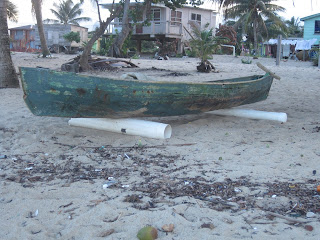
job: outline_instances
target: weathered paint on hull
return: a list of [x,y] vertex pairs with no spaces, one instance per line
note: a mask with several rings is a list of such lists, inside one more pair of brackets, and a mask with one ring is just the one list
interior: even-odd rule
[[39,68],[29,68],[21,67],[20,69],[24,94],[24,99],[27,105],[33,114],[40,116],[79,117],[132,117],[155,116],[170,116],[201,113],[218,109],[229,108],[261,101],[267,98],[273,79],[269,74],[262,76],[257,76],[200,83],[153,82],[130,80],[120,80],[89,76],[82,75]]

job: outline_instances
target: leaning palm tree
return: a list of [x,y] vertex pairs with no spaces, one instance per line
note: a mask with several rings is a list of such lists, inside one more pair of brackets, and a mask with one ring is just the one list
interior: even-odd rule
[[45,22],[51,23],[49,22],[57,23],[68,24],[72,24],[79,25],[79,22],[84,21],[90,21],[91,19],[87,17],[80,17],[80,15],[84,12],[81,8],[82,2],[75,4],[74,4],[72,0],[63,0],[65,1],[60,1],[60,4],[53,3],[54,8],[56,9],[50,9],[57,19],[46,19]]
[[41,45],[42,56],[45,57],[50,55],[50,52],[48,48],[45,36],[43,24],[42,19],[42,1],[44,0],[31,0],[32,4],[32,10],[36,17],[38,30],[40,39]]
[[261,26],[260,31],[264,31],[267,32],[267,28],[265,24],[265,19],[270,19],[276,24],[281,24],[282,22],[277,13],[278,12],[284,12],[285,8],[282,7],[275,4],[271,4],[272,0],[235,0],[234,5],[227,10],[227,17],[237,19],[237,22],[234,27],[236,28],[241,25],[246,29],[251,26],[253,28],[254,50],[257,51],[258,41],[258,27]]
[[0,88],[6,88],[19,87],[19,83],[18,79],[12,60],[10,52],[10,44],[8,32],[8,21],[7,23],[8,3],[9,1],[5,0],[1,0],[0,3]]

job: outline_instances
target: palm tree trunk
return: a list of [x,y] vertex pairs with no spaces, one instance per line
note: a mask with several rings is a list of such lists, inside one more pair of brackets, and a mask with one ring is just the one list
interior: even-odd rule
[[257,32],[257,20],[255,17],[253,23],[253,27],[254,43],[254,48],[256,54],[257,52],[258,47]]
[[122,28],[121,32],[117,35],[110,49],[109,50],[109,55],[115,57],[124,57],[124,55],[121,49],[123,45],[131,30],[130,28],[129,21],[129,10],[130,0],[125,0],[124,7],[124,12],[122,22]]
[[0,88],[12,88],[19,87],[19,83],[17,75],[15,71],[14,67],[10,53],[10,44],[8,32],[7,15],[7,0],[1,0],[0,3]]
[[41,2],[40,0],[31,0],[32,2],[36,17],[38,30],[41,44],[41,48],[43,57],[50,55],[50,52],[47,45],[45,36],[44,31],[42,19],[42,15]]

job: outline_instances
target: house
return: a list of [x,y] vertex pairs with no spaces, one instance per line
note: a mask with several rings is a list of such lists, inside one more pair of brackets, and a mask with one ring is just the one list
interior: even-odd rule
[[[71,49],[77,48],[81,48],[83,43],[87,41],[88,39],[88,28],[83,27],[71,24],[44,24],[44,29],[45,35],[47,42],[48,47],[55,51],[55,52],[59,52],[63,51],[67,48],[71,47]],[[79,43],[73,42],[71,43],[64,39],[63,35],[70,33],[71,31],[75,32],[79,32],[80,36],[80,41]],[[35,46],[37,47],[41,47],[40,39],[38,31],[38,29],[36,26],[35,31]]]
[[[164,41],[172,41],[177,40],[178,44],[178,51],[182,52],[183,43],[187,41],[191,38],[190,34],[192,30],[190,22],[197,22],[203,29],[208,23],[208,27],[215,29],[216,25],[216,18],[217,12],[209,9],[198,8],[186,6],[172,10],[163,4],[151,4],[151,20],[150,24],[142,24],[147,18],[145,9],[142,13],[138,23],[133,25],[131,40],[137,40],[138,44],[138,52],[141,52],[141,40],[153,41],[157,40]],[[108,30],[109,34],[115,34],[121,30],[122,20],[121,18],[115,18]],[[112,4],[101,4],[106,8],[110,9]],[[129,8],[134,8],[138,3],[131,3]]]
[[320,37],[320,13],[312,15],[302,18],[301,17],[301,21],[304,21],[304,34],[303,38],[306,40],[315,39],[317,39],[317,41],[315,44],[315,45],[319,45]]
[[[70,24],[44,24],[44,29],[45,35],[49,49],[53,50],[53,49],[57,52],[63,51],[71,46],[71,48],[78,48],[82,47],[82,44],[88,40],[88,29],[84,27],[79,26]],[[10,49],[13,51],[38,51],[41,49],[41,45],[37,25],[28,25],[14,28],[10,28],[10,39],[11,37]],[[72,31],[75,32],[79,32],[80,36],[80,43],[72,42],[71,44],[63,38],[63,35],[67,34]]]
[[36,50],[35,47],[34,41],[35,33],[35,29],[34,25],[26,25],[28,26],[23,26],[14,28],[10,28],[10,49],[13,51],[17,51],[32,52]]

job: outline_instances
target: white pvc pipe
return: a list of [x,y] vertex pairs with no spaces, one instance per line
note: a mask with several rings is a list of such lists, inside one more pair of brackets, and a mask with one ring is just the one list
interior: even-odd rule
[[235,58],[235,46],[231,45],[220,45],[225,47],[229,47],[233,48],[233,55]]
[[255,110],[241,109],[220,109],[222,110],[217,110],[209,112],[210,113],[218,115],[229,116],[243,117],[246,118],[256,119],[271,120],[283,122],[287,122],[287,114],[285,113],[259,111]]
[[68,122],[70,126],[74,126],[90,128],[107,131],[126,134],[131,135],[136,135],[144,137],[163,139],[171,138],[172,129],[170,125],[161,123],[154,122],[135,119],[120,119],[98,118],[71,118]]

